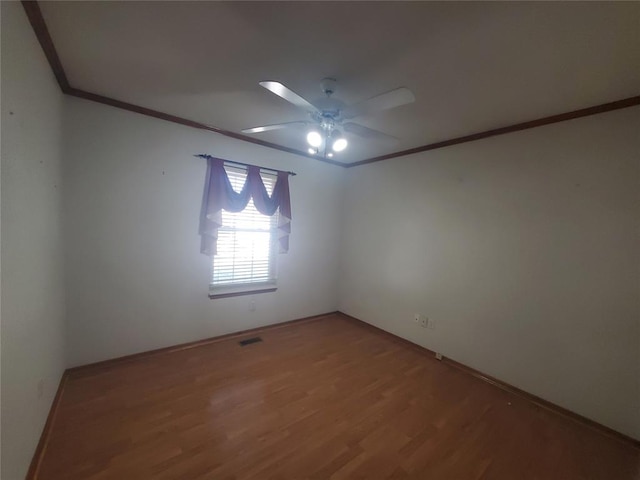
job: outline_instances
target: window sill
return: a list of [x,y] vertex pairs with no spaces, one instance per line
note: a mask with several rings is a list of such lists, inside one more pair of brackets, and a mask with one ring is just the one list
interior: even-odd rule
[[232,297],[265,293],[269,293],[277,291],[277,285],[272,283],[271,284],[249,285],[218,287],[209,291],[208,295],[209,299],[216,299]]

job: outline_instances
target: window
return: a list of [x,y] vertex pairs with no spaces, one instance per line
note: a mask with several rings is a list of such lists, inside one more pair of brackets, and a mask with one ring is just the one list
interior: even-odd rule
[[[217,253],[212,259],[212,267],[211,290],[225,289],[244,286],[251,288],[275,283],[275,268],[278,213],[270,217],[257,212],[252,198],[243,211],[236,213],[222,211],[222,227],[218,230]],[[227,168],[228,177],[235,191],[240,191],[246,180],[246,172],[239,169]],[[275,175],[261,173],[266,190],[271,195],[277,178]]]

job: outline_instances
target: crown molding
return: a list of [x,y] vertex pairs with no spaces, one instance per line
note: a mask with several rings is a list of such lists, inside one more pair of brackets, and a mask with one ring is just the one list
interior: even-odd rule
[[38,1],[32,0],[22,0],[22,4],[31,25],[42,48],[57,81],[63,93],[72,96],[122,109],[136,113],[182,125],[219,134],[238,140],[289,153],[334,165],[344,167],[344,163],[311,155],[303,151],[269,142],[184,118],[90,92],[73,87],[69,82],[42,14]]
[[193,128],[204,130],[222,135],[242,141],[270,148],[338,166],[344,166],[345,164],[327,159],[310,155],[302,151],[292,148],[276,144],[215,127],[181,117],[165,113],[144,107],[132,104],[108,97],[70,87],[65,93],[72,96],[122,109],[147,116],[186,126]]
[[450,146],[474,141],[490,137],[543,126],[588,116],[640,105],[640,96],[635,96],[621,100],[598,105],[538,119],[473,134],[433,143],[413,148],[355,162],[345,165],[349,168],[376,162]]
[[70,85],[43,17],[38,1],[34,0],[22,0],[22,4],[32,27],[63,93],[69,95],[185,126],[215,133],[241,141],[308,158],[344,168],[350,168],[437,149],[519,131],[630,107],[640,105],[640,95],[620,100],[498,128],[428,144],[350,163],[340,162],[312,155],[300,150],[284,146],[184,118],[75,88]]

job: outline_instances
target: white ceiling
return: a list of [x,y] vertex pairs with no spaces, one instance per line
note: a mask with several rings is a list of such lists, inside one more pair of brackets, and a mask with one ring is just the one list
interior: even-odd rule
[[[415,94],[417,102],[369,117],[360,117],[356,121],[400,138],[395,146],[355,137],[337,160],[349,162],[633,96],[640,94],[640,3],[588,3],[316,2],[41,2],[41,9],[68,78],[73,87],[233,131],[258,125],[305,119],[305,113],[257,85],[260,80],[278,80],[311,101],[322,97],[318,81],[328,75],[338,79],[337,98],[351,104],[397,87],[409,87]],[[306,147],[303,130],[256,133],[257,138],[305,151]]]

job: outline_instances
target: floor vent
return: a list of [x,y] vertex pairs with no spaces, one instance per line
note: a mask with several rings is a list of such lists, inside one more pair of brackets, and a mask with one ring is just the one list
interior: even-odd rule
[[259,337],[252,337],[254,338],[250,338],[237,342],[241,345],[239,346],[244,346],[249,345],[255,343],[262,342],[262,339]]

